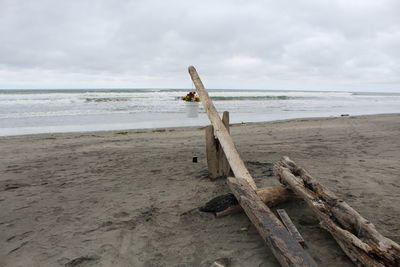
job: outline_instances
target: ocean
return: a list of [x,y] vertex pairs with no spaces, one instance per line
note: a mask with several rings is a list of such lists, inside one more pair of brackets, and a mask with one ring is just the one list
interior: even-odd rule
[[[96,131],[193,126],[202,126],[210,123],[201,104],[198,118],[187,118],[186,103],[178,98],[185,95],[191,90],[175,89],[78,89],[69,90],[0,90],[0,136],[7,136],[44,133]],[[286,91],[254,90],[208,90],[218,111],[229,111],[231,123],[272,121],[298,118],[321,117],[337,117],[343,114],[356,115],[394,113],[400,113],[400,93],[370,93],[336,92]]]

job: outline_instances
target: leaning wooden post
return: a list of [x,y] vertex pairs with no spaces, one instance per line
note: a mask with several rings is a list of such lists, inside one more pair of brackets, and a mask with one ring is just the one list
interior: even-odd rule
[[235,176],[240,177],[246,180],[250,185],[254,189],[258,188],[257,187],[253,179],[248,171],[239,155],[231,137],[221,119],[218,114],[218,113],[202,83],[197,73],[196,69],[192,66],[189,67],[189,72],[205,109],[210,120],[214,128],[214,132],[220,143],[225,153],[227,159]]
[[256,192],[257,187],[253,179],[244,164],[238,153],[231,137],[218,114],[194,67],[190,65],[189,72],[206,111],[215,131],[215,135],[218,139],[225,153],[225,154],[235,176],[241,178],[228,178],[227,182],[229,187],[253,224],[257,229],[262,238],[271,249],[273,253],[282,266],[317,266],[313,259],[309,255],[289,233],[280,221],[266,205],[262,201]]
[[[229,163],[222,148],[218,139],[214,134],[214,128],[211,124],[205,128],[206,148],[207,166],[208,164],[209,177],[213,179],[220,177],[226,177],[229,175],[230,167]],[[225,111],[223,115],[222,121],[229,134],[229,112]]]

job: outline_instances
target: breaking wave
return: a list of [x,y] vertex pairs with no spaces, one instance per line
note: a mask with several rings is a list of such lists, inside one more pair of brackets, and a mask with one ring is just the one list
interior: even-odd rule
[[132,99],[132,97],[110,97],[106,98],[87,98],[86,97],[85,102],[118,102],[131,101]]
[[212,97],[211,96],[212,100],[219,101],[225,101],[244,100],[286,100],[298,98],[300,97],[292,97],[281,95],[283,96],[218,96]]

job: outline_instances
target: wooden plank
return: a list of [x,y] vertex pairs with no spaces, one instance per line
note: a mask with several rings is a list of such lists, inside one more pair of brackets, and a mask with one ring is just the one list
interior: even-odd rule
[[219,164],[217,146],[216,140],[214,136],[214,129],[212,125],[210,125],[205,128],[206,157],[209,175],[210,178],[214,179],[218,177],[219,177]]
[[300,167],[287,157],[285,157],[274,165],[274,171],[283,185],[289,186],[293,191],[304,199],[309,206],[315,213],[320,221],[323,228],[330,232],[342,249],[357,266],[400,266],[400,245],[382,235],[378,232],[373,224],[364,218],[356,211],[332,192],[321,184],[304,169]]
[[304,245],[304,240],[302,236],[284,209],[278,209],[276,210],[283,223],[291,235],[296,239],[299,244]]
[[253,189],[256,189],[257,187],[254,181],[241,158],[236,148],[230,135],[222,121],[205,88],[197,73],[196,69],[192,66],[188,67],[189,73],[198,93],[209,118],[214,128],[214,132],[218,139],[225,153],[227,159],[231,167],[233,172],[236,177],[241,177],[246,180]]
[[[217,147],[218,155],[218,161],[219,171],[219,175],[223,177],[227,177],[229,174],[231,168],[225,154],[223,149],[218,139],[218,149]],[[222,121],[229,135],[230,132],[229,125],[229,112],[225,111],[223,113]]]
[[289,233],[284,226],[268,207],[264,204],[260,198],[246,180],[241,178],[228,178],[228,185],[231,190],[253,224],[257,229],[262,238],[270,248],[275,256],[282,266],[318,266],[315,262],[293,237]]

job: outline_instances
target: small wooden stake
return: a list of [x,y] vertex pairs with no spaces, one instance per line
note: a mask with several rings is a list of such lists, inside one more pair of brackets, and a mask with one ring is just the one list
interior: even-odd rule
[[303,238],[298,230],[295,226],[290,218],[284,209],[278,209],[276,210],[283,223],[291,235],[292,235],[303,247],[305,243]]

